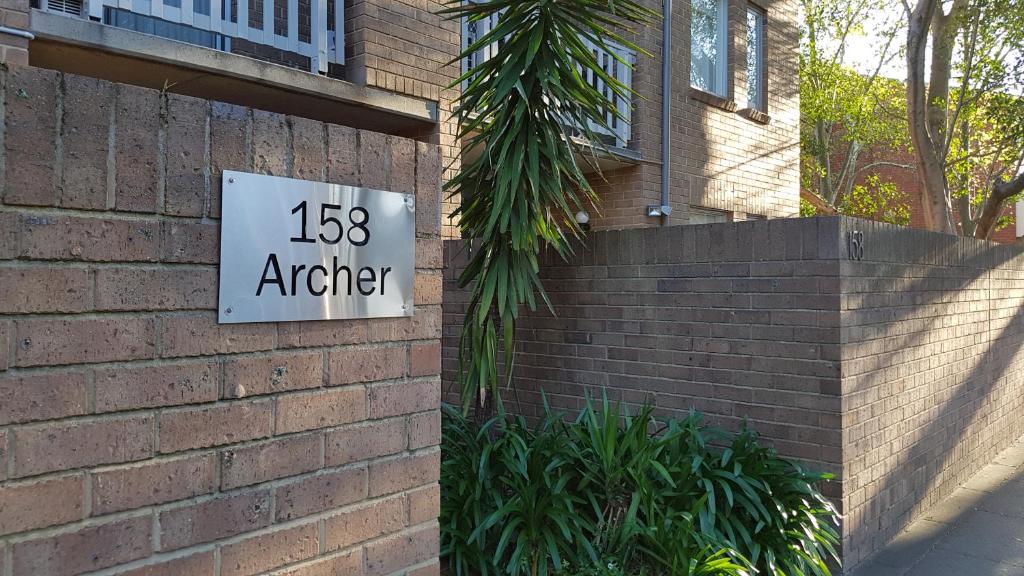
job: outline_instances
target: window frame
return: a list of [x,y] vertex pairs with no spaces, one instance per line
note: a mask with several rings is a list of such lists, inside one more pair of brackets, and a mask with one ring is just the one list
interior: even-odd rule
[[[760,112],[767,112],[767,29],[768,23],[767,10],[753,3],[748,2],[745,11],[747,30],[747,40],[746,55],[748,63],[747,68],[746,89],[747,107]],[[750,99],[751,85],[749,58],[751,53],[750,38],[751,40],[750,27],[751,15],[755,16],[759,34],[756,36],[759,41],[756,46],[757,64],[756,72],[758,76],[757,95],[757,101]]]
[[[722,210],[696,205],[690,205],[687,212],[688,224],[694,225],[711,224],[727,223],[732,220],[730,212]],[[692,222],[695,218],[699,222]]]
[[715,32],[716,58],[712,77],[706,80],[714,81],[714,85],[709,85],[707,89],[695,85],[693,81],[694,54],[693,15],[694,11],[699,11],[703,14],[707,13],[695,6],[696,0],[691,0],[690,4],[691,16],[690,60],[691,72],[690,87],[729,100],[730,87],[729,82],[729,0],[712,0],[716,3],[715,26]]

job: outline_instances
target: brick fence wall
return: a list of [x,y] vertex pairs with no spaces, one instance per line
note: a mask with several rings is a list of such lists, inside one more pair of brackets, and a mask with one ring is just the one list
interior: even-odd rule
[[1024,282],[1024,253],[1019,246],[1007,246],[863,221],[843,221],[863,231],[866,241],[864,261],[842,263],[843,440],[846,558],[856,564],[955,489],[1024,432]]
[[[515,394],[508,399],[514,409],[532,414],[542,406],[539,390],[543,388],[552,407],[569,410],[582,408],[584,394],[637,404],[649,402],[657,406],[661,415],[686,413],[691,407],[703,412],[711,423],[735,429],[747,418],[782,451],[836,473],[841,472],[840,396],[839,267],[835,242],[819,243],[818,236],[836,235],[837,220],[775,220],[596,232],[570,263],[561,262],[555,253],[545,255],[541,272],[557,317],[542,309],[524,313],[519,332]],[[444,380],[450,384],[457,369],[456,355],[466,294],[458,290],[455,276],[466,260],[459,241],[447,241],[444,301]]]
[[[437,572],[441,239],[438,146],[307,120],[26,67],[0,73],[2,201],[0,208],[0,576],[67,575],[103,570],[103,574],[255,574],[283,568],[284,574],[428,574]],[[413,318],[302,323],[217,325],[216,312],[220,170],[233,169],[417,193],[416,313]]]
[[[558,317],[543,310],[525,314],[520,329],[514,394],[508,394],[509,408],[532,415],[539,409],[541,388],[556,409],[577,410],[585,393],[635,403],[652,402],[663,416],[698,409],[714,424],[736,429],[745,419],[783,454],[837,475],[823,489],[844,511],[843,551],[846,567],[853,568],[1024,432],[1024,351],[1024,259],[1021,249],[840,217],[746,222],[593,233],[569,264],[550,254],[544,261],[543,276]],[[443,357],[445,386],[455,379],[457,346],[467,295],[457,289],[455,275],[466,260],[460,242],[446,242]],[[854,228],[865,233],[864,260],[850,261],[845,240]]]

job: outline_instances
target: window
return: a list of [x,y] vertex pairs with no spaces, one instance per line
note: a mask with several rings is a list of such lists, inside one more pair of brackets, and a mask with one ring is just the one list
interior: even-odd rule
[[700,224],[721,223],[729,221],[728,214],[721,211],[698,208],[691,206],[688,213],[689,219],[689,224]]
[[727,69],[727,0],[692,0],[691,25],[691,85],[698,89],[724,98],[728,98]]
[[765,34],[766,16],[763,11],[754,7],[749,7],[747,11],[747,93],[748,107],[761,111],[765,111],[766,100],[765,95]]

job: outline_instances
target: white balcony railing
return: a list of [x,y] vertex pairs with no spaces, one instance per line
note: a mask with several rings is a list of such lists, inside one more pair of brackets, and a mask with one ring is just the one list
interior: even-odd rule
[[[626,148],[631,138],[631,124],[632,101],[628,94],[623,98],[614,93],[602,78],[588,70],[582,71],[585,79],[611,102],[618,115],[609,110],[605,119],[607,126],[591,122],[590,129],[596,134],[607,137],[613,141],[612,145],[621,148]],[[611,54],[587,40],[583,41],[594,55],[596,60],[606,74],[616,79],[628,87],[632,88],[632,67],[636,62],[636,55],[634,51],[610,42],[606,42],[613,52],[631,66],[626,66]],[[467,19],[463,21],[462,34],[462,45],[464,49],[491,30],[497,25],[499,14],[493,14],[489,17],[472,22]],[[493,43],[481,48],[463,60],[462,67],[463,72],[492,57],[498,51],[499,43]]]
[[[232,52],[238,52],[260,58],[268,49],[309,59],[311,72],[326,73],[330,63],[344,64],[344,0],[85,0],[84,8],[81,0],[40,0],[44,10],[75,16]],[[275,61],[294,61],[293,57],[266,58]],[[247,42],[252,44],[248,49],[239,46]]]

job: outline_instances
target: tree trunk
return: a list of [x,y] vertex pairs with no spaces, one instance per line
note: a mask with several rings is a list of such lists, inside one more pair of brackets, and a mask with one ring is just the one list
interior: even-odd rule
[[971,199],[970,195],[965,194],[957,198],[957,205],[959,213],[960,225],[962,234],[966,236],[974,236],[977,223],[973,216],[973,212],[971,204]]
[[830,140],[827,127],[824,121],[820,120],[815,125],[816,138],[821,148],[818,159],[819,163],[824,170],[824,174],[818,176],[818,195],[822,198],[829,204],[834,206],[836,199],[836,192],[832,180],[831,159],[829,151],[830,149]]
[[[907,80],[906,87],[909,127],[921,185],[921,201],[926,229],[952,234],[956,233],[952,220],[952,208],[940,150],[944,149],[944,141],[935,139],[945,132],[944,127],[939,135],[931,134],[929,116],[935,114],[926,98],[925,65],[926,48],[930,29],[937,13],[942,19],[940,0],[920,0],[910,15],[907,42]],[[948,75],[950,71],[950,62],[946,62],[944,68],[933,53],[932,74],[944,75],[948,93]],[[942,126],[946,122],[943,115]]]
[[1008,181],[998,181],[993,184],[991,192],[985,203],[974,234],[975,238],[986,239],[991,237],[1005,201],[1012,196],[1024,191],[1024,173],[1020,173],[1015,179]]

